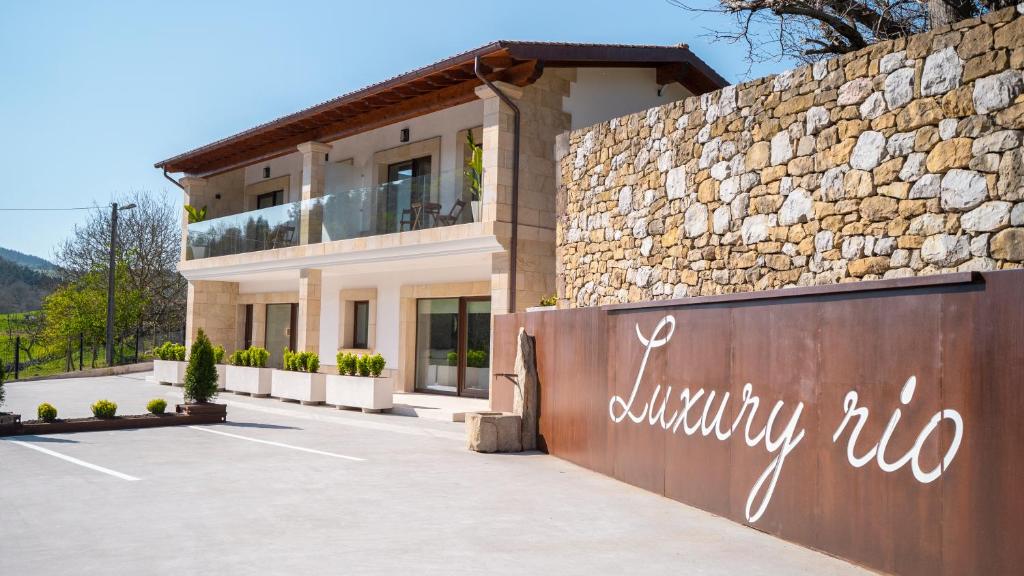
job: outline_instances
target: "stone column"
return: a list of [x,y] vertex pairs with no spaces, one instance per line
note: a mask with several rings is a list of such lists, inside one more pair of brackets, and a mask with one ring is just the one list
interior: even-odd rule
[[230,349],[236,341],[238,284],[233,282],[207,281],[188,281],[186,320],[186,346],[190,347],[200,328],[204,330],[212,343]]
[[[313,199],[322,197],[325,191],[326,161],[326,156],[331,149],[330,145],[312,141],[300,144],[296,147],[303,155],[302,173],[301,199],[305,202]],[[306,244],[320,243],[321,238],[322,210],[314,208],[307,203],[303,205],[301,212],[300,233],[300,244]]]
[[[476,95],[484,101],[482,152],[483,167],[481,217],[484,222],[493,222],[495,236],[506,247],[506,251],[492,255],[491,305],[493,314],[508,313],[507,291],[509,268],[509,249],[511,236],[511,193],[512,187],[514,136],[514,115],[512,109],[499,98],[487,85],[476,87]],[[495,82],[496,87],[515,101],[522,97],[522,89],[502,82]]]
[[296,346],[297,351],[309,351],[319,353],[322,271],[317,269],[304,269],[300,271]]
[[[208,182],[206,179],[192,176],[185,176],[178,181],[184,187],[184,205],[189,205],[201,208],[208,203]],[[188,214],[183,207],[182,214],[182,228],[180,261],[185,261],[188,256],[187,252],[188,240]]]

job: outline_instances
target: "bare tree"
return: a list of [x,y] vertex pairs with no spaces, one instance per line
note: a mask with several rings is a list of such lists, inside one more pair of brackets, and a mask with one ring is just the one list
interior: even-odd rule
[[[165,194],[157,194],[137,191],[118,196],[117,201],[120,205],[136,204],[134,209],[120,212],[118,220],[118,261],[126,263],[128,288],[138,290],[147,301],[140,320],[145,328],[171,329],[181,326],[184,322],[186,283],[176,269],[179,258],[181,237],[180,216]],[[65,281],[74,281],[92,272],[107,269],[110,237],[110,210],[108,206],[96,206],[85,223],[76,227],[72,236],[59,245],[55,252],[55,261],[60,268]]]
[[736,26],[732,30],[710,32],[711,38],[732,43],[741,43],[746,45],[748,62],[761,62],[786,57],[808,62],[825,57],[851,52],[877,42],[925,31],[931,28],[975,16],[983,12],[1013,5],[1016,0],[720,0],[711,8],[693,7],[684,0],[667,0],[672,4],[689,11],[725,14],[734,18]]

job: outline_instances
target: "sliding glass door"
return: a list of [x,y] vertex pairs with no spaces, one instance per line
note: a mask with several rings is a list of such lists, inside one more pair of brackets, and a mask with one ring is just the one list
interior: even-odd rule
[[277,368],[283,368],[283,352],[285,348],[295,349],[295,325],[297,304],[287,303],[283,304],[266,304],[266,323],[265,342],[269,355],[268,367]]
[[421,299],[417,301],[416,336],[416,365],[415,384],[418,391],[430,392],[487,398],[489,390],[490,298],[456,298]]

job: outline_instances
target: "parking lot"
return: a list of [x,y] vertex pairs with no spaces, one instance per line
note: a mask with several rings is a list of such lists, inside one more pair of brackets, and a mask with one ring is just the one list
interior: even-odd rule
[[[599,574],[622,573],[731,574],[868,574],[864,570],[541,454],[483,455],[465,450],[462,424],[396,415],[373,415],[228,395],[228,424],[0,439],[0,574],[455,574]],[[32,419],[38,402],[55,403],[63,417],[87,415],[89,402],[103,397],[119,402],[119,413],[141,413],[150,397],[180,401],[180,390],[145,382],[145,373],[127,376],[7,384],[7,409]]]

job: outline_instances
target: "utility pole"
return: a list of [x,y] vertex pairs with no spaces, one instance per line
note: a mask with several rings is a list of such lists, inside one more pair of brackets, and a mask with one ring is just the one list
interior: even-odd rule
[[119,210],[129,210],[135,208],[136,204],[130,204],[120,207],[115,201],[111,206],[111,225],[108,268],[108,290],[106,332],[106,356],[107,366],[112,366],[114,362],[113,348],[114,332],[115,304],[114,302],[115,288],[116,254],[118,216]]

